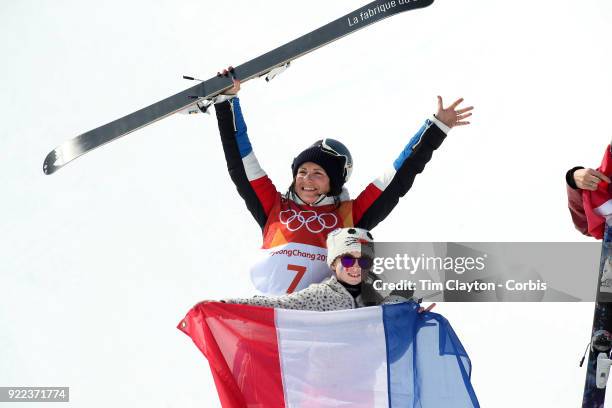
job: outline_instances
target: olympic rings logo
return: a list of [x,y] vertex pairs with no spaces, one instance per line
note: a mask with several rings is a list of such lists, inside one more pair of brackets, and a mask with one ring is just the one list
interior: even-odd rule
[[338,223],[338,220],[335,214],[331,213],[323,213],[319,214],[311,210],[297,212],[293,209],[289,209],[280,212],[279,217],[280,222],[287,227],[289,231],[293,232],[298,230],[305,226],[311,233],[319,233],[326,229],[332,229],[336,227]]

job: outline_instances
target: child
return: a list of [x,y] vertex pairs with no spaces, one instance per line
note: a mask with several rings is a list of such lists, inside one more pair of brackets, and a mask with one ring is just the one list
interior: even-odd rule
[[423,170],[433,153],[441,145],[451,127],[470,124],[465,119],[471,115],[472,107],[454,110],[463,100],[457,100],[447,108],[443,108],[442,99],[438,96],[438,111],[421,128],[405,147],[388,171],[368,185],[355,199],[351,199],[343,186],[351,175],[353,163],[349,150],[341,143],[332,139],[319,140],[295,157],[292,163],[293,182],[284,195],[280,193],[259,165],[248,138],[247,129],[236,94],[240,88],[240,81],[234,81],[234,87],[215,106],[221,138],[229,173],[247,207],[262,229],[263,234],[262,257],[251,268],[251,278],[257,289],[266,294],[290,293],[305,288],[312,283],[318,283],[331,275],[326,263],[325,241],[329,232],[337,228],[356,227],[369,230],[385,219],[411,187],[415,177]]
[[[365,281],[367,272],[371,268],[374,257],[374,247],[372,235],[366,230],[358,228],[345,228],[332,231],[327,238],[328,259],[327,263],[334,275],[319,284],[312,284],[303,290],[277,297],[259,296],[242,299],[230,299],[223,301],[227,303],[244,304],[277,308],[319,311],[328,311],[350,309],[373,305],[404,302],[410,300],[399,296],[390,296],[384,299]],[[426,310],[431,310],[433,305]]]
[[[275,407],[280,406],[319,407],[367,407],[390,406],[447,407],[479,407],[470,381],[471,365],[468,356],[446,318],[419,308],[414,302],[357,310],[344,310],[363,307],[363,274],[371,266],[374,255],[373,239],[368,231],[356,228],[345,228],[331,231],[327,240],[329,254],[328,263],[335,273],[331,278],[300,291],[278,297],[257,296],[252,298],[225,300],[234,305],[222,305],[216,302],[203,302],[196,305],[179,324],[179,329],[190,336],[208,360],[223,407]],[[387,299],[378,303],[399,303],[408,299]]]

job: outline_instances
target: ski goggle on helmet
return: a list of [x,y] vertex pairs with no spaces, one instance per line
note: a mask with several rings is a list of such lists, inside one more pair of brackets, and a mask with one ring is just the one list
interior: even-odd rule
[[326,138],[319,141],[314,144],[318,144],[321,150],[326,153],[334,156],[339,157],[344,159],[344,163],[343,180],[346,183],[349,179],[352,173],[353,167],[353,160],[351,155],[348,149],[345,145],[338,141],[330,138]]

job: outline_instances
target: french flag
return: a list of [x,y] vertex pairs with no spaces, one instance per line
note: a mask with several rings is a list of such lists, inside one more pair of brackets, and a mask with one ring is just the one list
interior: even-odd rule
[[446,319],[437,313],[417,313],[418,305],[413,302],[328,312],[298,311],[213,302],[202,302],[191,309],[177,327],[190,337],[208,360],[223,408],[342,407],[402,407],[421,408],[438,407],[453,408],[480,407],[470,381],[471,365],[468,355]]

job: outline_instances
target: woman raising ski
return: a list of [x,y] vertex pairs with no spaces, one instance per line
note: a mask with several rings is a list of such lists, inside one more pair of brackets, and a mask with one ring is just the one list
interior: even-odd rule
[[241,83],[235,79],[234,87],[216,100],[215,107],[224,153],[231,178],[249,210],[262,229],[263,234],[262,257],[251,268],[251,278],[256,288],[264,294],[278,295],[297,291],[330,277],[330,271],[326,261],[326,237],[335,228],[355,227],[371,230],[387,216],[411,187],[414,180],[431,158],[433,151],[439,147],[452,127],[470,124],[465,119],[471,115],[472,107],[456,109],[463,99],[459,99],[447,108],[443,108],[442,98],[438,96],[438,110],[419,130],[408,143],[388,171],[372,182],[355,199],[351,199],[343,186],[351,175],[353,162],[349,150],[341,143],[332,139],[319,140],[296,156],[292,164],[293,182],[284,194],[279,192],[258,163],[249,140],[237,93]]

